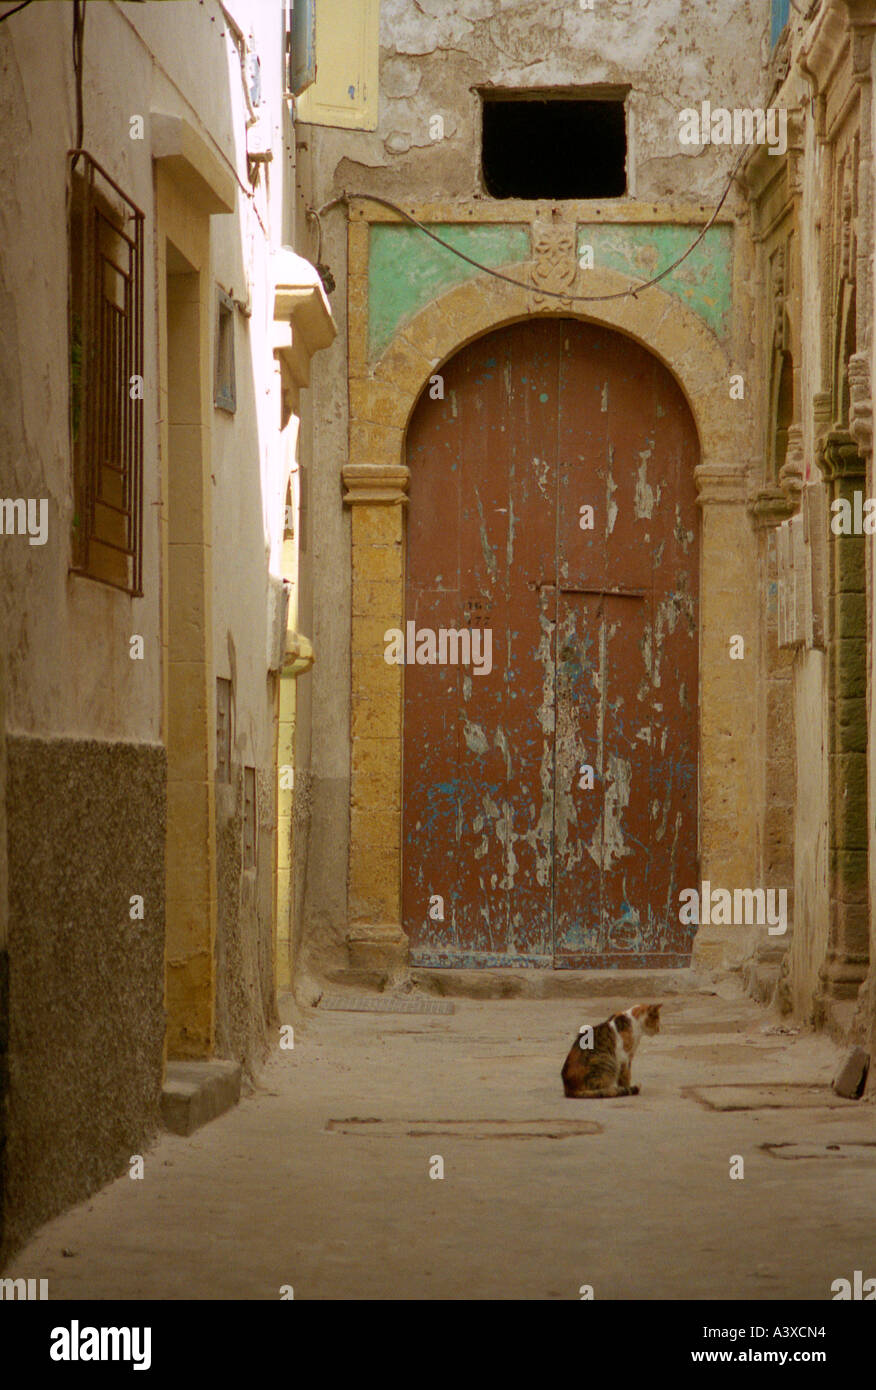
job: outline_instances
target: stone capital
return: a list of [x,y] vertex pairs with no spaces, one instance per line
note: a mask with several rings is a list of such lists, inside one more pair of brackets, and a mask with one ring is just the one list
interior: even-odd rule
[[694,469],[694,476],[698,492],[698,501],[701,506],[718,504],[725,505],[744,505],[747,495],[747,470],[735,466],[714,464],[701,464]]
[[346,491],[342,500],[349,505],[365,503],[373,505],[404,505],[407,501],[406,493],[411,471],[403,464],[362,464],[347,464],[341,472]]
[[865,461],[860,455],[856,441],[848,430],[840,428],[834,428],[822,435],[817,442],[816,459],[826,479],[833,482],[863,478],[865,472]]
[[789,497],[782,487],[774,486],[761,488],[747,499],[747,509],[757,530],[777,527],[797,511],[797,502]]

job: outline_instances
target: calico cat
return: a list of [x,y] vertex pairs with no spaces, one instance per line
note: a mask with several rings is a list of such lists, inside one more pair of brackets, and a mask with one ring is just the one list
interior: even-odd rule
[[592,1029],[592,1047],[586,1047],[587,1033],[580,1034],[573,1044],[562,1069],[562,1079],[566,1098],[609,1098],[639,1094],[639,1087],[631,1085],[630,1068],[632,1059],[642,1034],[652,1035],[658,1032],[660,1004],[640,1004],[615,1014]]

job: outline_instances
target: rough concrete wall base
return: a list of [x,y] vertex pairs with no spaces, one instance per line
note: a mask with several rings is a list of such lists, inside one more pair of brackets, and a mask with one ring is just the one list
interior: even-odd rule
[[[234,785],[216,784],[216,802],[218,903],[216,953],[216,1049],[219,1056],[238,1061],[250,1077],[265,1057],[265,1034],[276,1021],[273,982],[272,921],[272,827],[261,814],[257,869],[242,868],[243,824],[243,772],[240,766],[233,766]],[[259,770],[260,791],[270,779],[269,772]]]
[[[39,1225],[122,1172],[132,1155],[142,1150],[158,1126],[163,1063],[164,1013],[166,762],[164,749],[153,745],[12,736],[7,739],[7,793],[9,901],[9,1078],[5,1249],[11,1250]],[[143,896],[145,920],[130,920],[130,896]]]
[[[346,855],[350,818],[350,784],[347,778],[321,778],[312,775],[309,786],[311,814],[307,855],[307,879],[304,888],[305,915],[302,927],[303,944],[301,966],[305,973],[321,974],[327,969],[347,962],[346,934],[348,929]],[[337,847],[334,853],[326,853],[326,846]]]

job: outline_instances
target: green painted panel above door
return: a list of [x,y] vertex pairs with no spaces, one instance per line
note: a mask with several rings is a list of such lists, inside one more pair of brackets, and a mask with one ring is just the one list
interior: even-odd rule
[[[586,245],[592,246],[594,266],[612,269],[644,281],[653,278],[679,258],[701,230],[694,225],[644,223],[618,224],[578,225],[578,253]],[[718,337],[724,337],[729,329],[732,279],[731,272],[732,227],[723,224],[712,227],[687,258],[659,283],[661,289],[676,296],[701,317]]]
[[[478,270],[429,238],[413,225],[373,224],[370,229],[369,264],[369,355],[372,360],[379,356],[399,328],[430,302],[455,286],[479,275]],[[434,224],[430,229],[455,248],[485,265],[494,268],[528,260],[530,253],[530,227],[517,224],[482,224],[475,226]]]

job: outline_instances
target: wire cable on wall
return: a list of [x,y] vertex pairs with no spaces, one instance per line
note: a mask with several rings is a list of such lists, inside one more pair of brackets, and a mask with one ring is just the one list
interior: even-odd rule
[[25,8],[32,3],[32,0],[21,0],[21,2],[10,9],[0,14],[0,22],[1,22],[9,18],[16,13]]
[[322,228],[320,218],[324,213],[341,204],[348,204],[355,199],[369,200],[396,212],[434,241],[476,269],[499,280],[529,292],[537,289],[539,295],[573,303],[591,303],[630,297],[636,298],[641,292],[657,284],[679,266],[696,248],[716,221],[726,200],[747,151],[747,146],[743,146],[729,176],[723,192],[711,216],[694,240],[672,263],[651,279],[629,289],[600,295],[583,295],[562,291],[552,291],[520,281],[513,277],[484,265],[449,243],[392,200],[375,194],[345,192],[330,200],[318,209],[307,208],[307,216],[316,220],[318,232],[317,262],[321,262]]
[[72,38],[72,54],[75,82],[76,112],[76,127],[75,152],[71,166],[71,172],[75,168],[84,144],[83,74],[83,62],[85,15],[86,0],[74,0],[73,7]]

